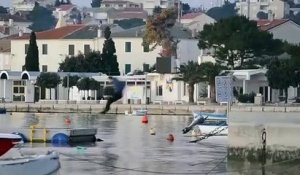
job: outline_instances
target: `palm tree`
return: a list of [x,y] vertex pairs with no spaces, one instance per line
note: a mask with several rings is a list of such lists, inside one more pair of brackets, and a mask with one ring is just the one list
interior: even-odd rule
[[214,101],[216,100],[215,95],[215,77],[220,74],[221,70],[222,70],[222,66],[215,64],[211,62],[203,62],[205,63],[201,63],[199,67],[201,76],[201,81],[203,81],[207,82],[210,86],[210,97],[212,101]]
[[194,85],[204,80],[202,78],[199,64],[196,62],[190,61],[186,64],[183,64],[179,69],[180,72],[179,72],[178,76],[173,78],[173,80],[180,81],[182,81],[188,84],[189,102],[190,103],[194,103]]

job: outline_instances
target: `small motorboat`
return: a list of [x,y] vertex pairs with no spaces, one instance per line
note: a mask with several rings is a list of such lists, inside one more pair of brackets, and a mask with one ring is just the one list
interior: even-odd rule
[[16,145],[22,143],[22,139],[21,136],[14,134],[4,134],[0,133],[0,174],[7,175],[56,175],[60,168],[60,164],[59,157],[58,153],[54,152],[49,152],[43,155],[22,156],[14,157],[9,155],[10,150]]
[[193,112],[194,121],[187,127],[183,129],[183,132],[184,134],[190,131],[193,127],[197,125],[199,127],[201,135],[217,135],[215,136],[222,135],[228,135],[228,128],[227,121],[227,117],[225,113],[219,113],[201,112]]
[[131,113],[127,111],[125,111],[125,115],[132,116],[143,116],[147,115],[147,110],[145,109],[140,109],[136,110],[132,110],[132,112]]

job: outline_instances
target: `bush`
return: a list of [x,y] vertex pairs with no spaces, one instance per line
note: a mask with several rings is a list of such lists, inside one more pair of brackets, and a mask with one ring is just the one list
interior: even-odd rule
[[238,101],[242,103],[254,103],[254,101],[255,93],[253,92],[249,94],[242,94],[238,95]]

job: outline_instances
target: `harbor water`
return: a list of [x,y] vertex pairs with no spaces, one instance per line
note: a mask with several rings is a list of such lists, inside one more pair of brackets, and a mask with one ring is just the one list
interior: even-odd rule
[[[0,117],[0,128],[9,127],[29,127],[32,125],[37,125],[41,127],[54,128],[68,127],[73,128],[89,127],[98,129],[97,138],[104,140],[100,142],[86,144],[55,147],[50,143],[26,143],[19,150],[24,154],[43,154],[50,150],[54,150],[60,153],[61,168],[58,174],[65,175],[94,175],[98,174],[125,175],[129,175],[172,174],[231,174],[235,175],[250,174],[256,175],[259,174],[266,175],[299,174],[300,168],[300,163],[296,161],[273,164],[263,165],[259,162],[252,163],[241,161],[227,159],[227,136],[221,136],[210,137],[197,143],[189,143],[191,138],[189,134],[183,135],[181,130],[188,125],[192,120],[192,116],[148,116],[148,124],[141,123],[142,117],[118,115],[82,114],[55,114],[37,113],[33,114],[29,113],[11,113]],[[172,133],[175,139],[172,143],[166,139]],[[150,134],[151,127],[155,131],[155,135]],[[65,119],[70,119],[67,123]]]

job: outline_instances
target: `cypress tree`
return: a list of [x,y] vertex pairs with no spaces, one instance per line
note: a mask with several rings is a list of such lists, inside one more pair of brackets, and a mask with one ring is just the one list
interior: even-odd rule
[[38,47],[36,41],[36,36],[34,32],[31,32],[30,39],[30,41],[26,57],[25,58],[25,70],[30,71],[39,71],[39,54]]
[[91,7],[95,8],[96,7],[100,7],[101,5],[102,0],[92,0]]
[[115,44],[111,37],[111,32],[109,27],[106,27],[104,31],[104,36],[106,40],[105,41],[103,45],[102,54],[102,59],[103,59],[107,75],[120,75],[119,66],[118,62],[117,61],[117,56],[114,54],[116,53]]

